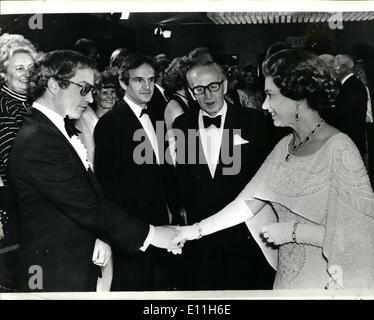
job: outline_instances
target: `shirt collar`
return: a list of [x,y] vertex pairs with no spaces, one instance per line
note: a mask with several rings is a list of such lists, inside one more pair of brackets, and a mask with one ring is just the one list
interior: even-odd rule
[[54,111],[47,107],[36,102],[34,102],[32,106],[34,108],[38,110],[44,114],[63,134],[69,141],[69,137],[65,129],[65,126],[63,117]]
[[200,115],[203,116],[213,117],[211,118],[221,115],[223,119],[224,118],[226,114],[227,110],[227,104],[225,100],[223,106],[221,109],[218,113],[214,116],[209,115],[207,112],[201,109],[200,110]]
[[137,117],[138,119],[140,116],[141,112],[143,108],[137,104],[132,101],[125,95],[124,97],[124,101],[128,104]]
[[341,84],[344,84],[347,80],[349,78],[354,75],[352,74],[354,73],[351,73],[349,74],[342,79]]
[[2,88],[1,87],[1,91],[5,92],[12,97],[18,100],[25,102],[27,101],[27,99],[26,95],[20,94],[10,89],[4,84]]

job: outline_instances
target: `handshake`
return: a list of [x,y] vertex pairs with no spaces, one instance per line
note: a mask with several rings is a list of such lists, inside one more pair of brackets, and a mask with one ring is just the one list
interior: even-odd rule
[[202,237],[202,233],[198,223],[190,226],[159,226],[155,227],[155,232],[151,241],[151,244],[156,247],[166,249],[174,254],[181,254],[185,242],[189,240],[193,240],[198,239]]

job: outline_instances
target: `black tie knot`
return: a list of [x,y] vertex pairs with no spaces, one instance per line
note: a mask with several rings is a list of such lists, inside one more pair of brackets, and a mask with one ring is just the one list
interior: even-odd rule
[[77,129],[74,125],[73,120],[70,119],[68,115],[66,115],[66,117],[64,119],[64,123],[65,129],[67,133],[70,138],[74,135],[77,135],[82,132],[81,131]]
[[214,117],[203,116],[203,121],[205,129],[206,128],[210,127],[212,125],[217,126],[215,127],[220,128],[221,126],[221,115]]
[[146,108],[142,108],[139,118],[140,118],[145,114],[149,115],[149,110],[146,106]]

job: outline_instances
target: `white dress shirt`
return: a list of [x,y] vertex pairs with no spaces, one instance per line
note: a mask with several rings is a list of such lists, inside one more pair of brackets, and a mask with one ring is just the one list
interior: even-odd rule
[[209,114],[202,110],[200,110],[198,118],[199,131],[204,152],[210,172],[212,177],[214,177],[215,172],[219,159],[220,152],[222,140],[223,128],[227,111],[227,106],[226,101],[221,109],[214,117],[221,115],[221,125],[219,129],[213,125],[204,129],[203,116],[213,117],[209,115]]
[[149,114],[144,113],[141,118],[140,115],[143,108],[132,101],[125,96],[124,99],[125,101],[130,107],[141,124],[147,135],[150,141],[158,164],[160,164],[160,160],[159,157],[160,157],[157,138],[155,130],[151,121],[148,115]]

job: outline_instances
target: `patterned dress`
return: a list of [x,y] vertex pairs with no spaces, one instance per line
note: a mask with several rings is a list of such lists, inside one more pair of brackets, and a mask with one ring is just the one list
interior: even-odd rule
[[279,222],[290,221],[298,221],[299,223],[322,225],[326,228],[322,247],[304,244],[290,243],[279,246],[277,272],[273,289],[318,289],[343,288],[347,289],[374,288],[374,195],[364,165],[357,148],[349,137],[341,132],[333,136],[315,153],[305,156],[293,156],[287,161],[285,160],[291,135],[283,138],[268,157],[256,175],[239,196],[243,199],[257,198],[270,202]]
[[4,186],[0,186],[0,291],[12,291],[15,287],[15,258],[18,247],[17,238],[17,225],[15,219],[14,205],[11,194],[9,191],[9,181],[7,173],[7,168],[11,150],[13,144],[17,134],[23,122],[24,117],[29,108],[26,97],[11,90],[4,85],[0,90],[0,176]]

